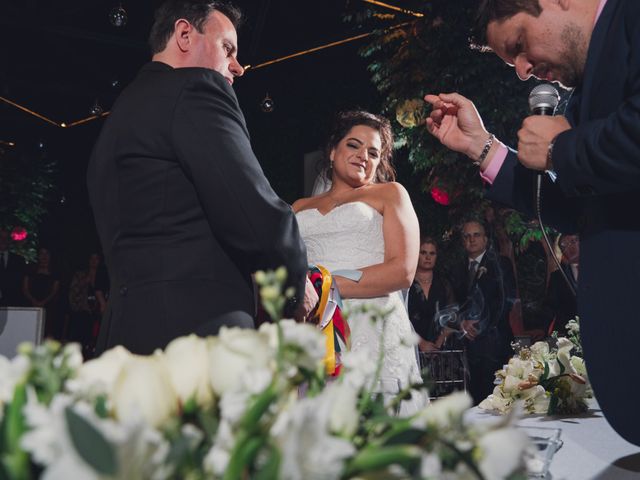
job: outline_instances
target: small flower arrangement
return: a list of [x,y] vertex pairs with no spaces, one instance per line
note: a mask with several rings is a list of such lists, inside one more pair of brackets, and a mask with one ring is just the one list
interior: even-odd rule
[[[374,393],[379,365],[362,352],[347,352],[343,358],[343,370],[339,377],[328,382],[323,363],[325,351],[324,337],[315,326],[283,320],[251,331],[224,327],[216,337],[200,338],[192,335],[175,339],[163,350],[148,356],[134,355],[118,346],[83,364],[79,346],[48,342],[40,346],[23,345],[12,361],[0,356],[0,478],[27,479],[43,477],[49,479],[277,479],[421,478],[432,479],[475,478],[479,479],[522,478],[523,455],[528,443],[526,436],[511,425],[511,418],[494,425],[467,426],[462,413],[472,405],[467,394],[459,393],[437,401],[409,418],[393,416],[394,407],[422,386],[409,387],[389,401]],[[281,271],[256,275],[269,311],[282,314],[282,282],[285,275]]]
[[[550,341],[540,341],[529,347],[514,346],[516,354],[503,369],[496,372],[496,386],[492,394],[479,404],[479,408],[503,414],[509,412],[517,401],[523,401],[525,411],[530,414],[569,415],[582,413],[587,410],[586,399],[592,396],[584,361],[578,354],[582,352],[579,334],[578,317],[567,324],[568,338],[558,337],[556,331]],[[572,355],[573,350],[576,354]]]

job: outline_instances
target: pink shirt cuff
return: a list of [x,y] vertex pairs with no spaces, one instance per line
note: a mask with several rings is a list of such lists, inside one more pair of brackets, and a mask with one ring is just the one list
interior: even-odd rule
[[501,144],[498,147],[498,149],[494,155],[485,171],[480,173],[481,178],[489,184],[493,184],[497,175],[505,160],[508,153],[508,149],[505,145]]

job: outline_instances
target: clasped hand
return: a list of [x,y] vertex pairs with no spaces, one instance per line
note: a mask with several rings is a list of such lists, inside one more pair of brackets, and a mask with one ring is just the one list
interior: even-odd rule
[[295,316],[297,321],[306,321],[308,316],[315,308],[319,302],[319,297],[314,286],[308,278],[306,278],[305,287],[305,291],[304,298]]
[[564,116],[547,116],[535,115],[525,118],[518,133],[518,158],[521,164],[526,167],[535,170],[544,170],[548,168],[547,161],[549,146],[558,134],[571,128],[570,124]]

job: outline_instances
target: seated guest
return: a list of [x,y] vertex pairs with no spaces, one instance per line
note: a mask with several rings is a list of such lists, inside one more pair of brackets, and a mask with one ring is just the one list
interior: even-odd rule
[[511,346],[514,337],[509,322],[509,315],[516,296],[515,279],[512,263],[507,258],[496,253],[490,246],[485,224],[478,220],[469,220],[462,225],[462,236],[466,257],[452,270],[452,285],[456,301],[460,304],[463,317],[462,326],[465,332],[465,341],[469,365],[470,383],[469,390],[476,405],[492,392],[495,371],[501,369],[513,353]]
[[436,311],[454,302],[453,294],[448,282],[434,271],[437,259],[437,245],[434,239],[427,237],[422,237],[420,244],[418,264],[414,280],[408,295],[408,306],[409,316],[415,330],[420,337],[419,349],[424,352],[436,351],[441,349],[451,331],[447,329],[443,329],[434,319]]
[[87,268],[75,272],[71,281],[68,298],[71,312],[70,327],[68,334],[69,340],[81,343],[86,358],[93,351],[93,335],[94,325],[104,310],[101,306],[101,302],[98,299],[97,293],[99,278],[99,269],[101,262],[101,256],[97,253],[91,253],[88,259]]
[[[577,305],[575,292],[577,291],[578,273],[580,248],[578,235],[561,234],[558,243],[563,256],[562,260],[562,270],[557,270],[551,273],[544,303],[545,316],[548,322],[547,333],[551,334],[554,330],[561,336],[566,335],[566,323],[577,315]],[[571,289],[567,283],[568,279]]]

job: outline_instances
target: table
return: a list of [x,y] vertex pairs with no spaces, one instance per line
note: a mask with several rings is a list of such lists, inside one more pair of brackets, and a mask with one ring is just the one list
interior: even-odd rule
[[[640,480],[640,446],[636,446],[628,442],[618,435],[606,421],[596,401],[590,399],[588,412],[579,416],[550,417],[541,415],[526,415],[516,424],[526,427],[560,428],[562,432],[560,438],[563,442],[563,446],[554,455],[547,480]],[[474,408],[468,411],[465,418],[470,422],[479,422],[495,420],[498,415]]]

